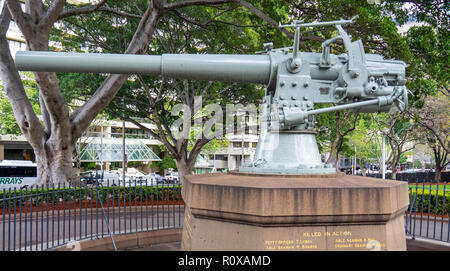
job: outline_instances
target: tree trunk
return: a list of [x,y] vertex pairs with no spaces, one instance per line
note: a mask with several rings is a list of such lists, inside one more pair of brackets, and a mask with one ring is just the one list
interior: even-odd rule
[[396,180],[397,168],[396,167],[392,167],[391,179],[394,180]]
[[395,154],[392,160],[391,167],[392,168],[391,179],[396,180],[397,169],[398,159],[399,161],[399,156],[395,156]]
[[[63,11],[65,0],[54,0],[46,11],[41,1],[26,1],[26,13],[23,12],[19,1],[14,0],[0,1],[2,11],[0,15],[0,75],[5,87],[6,92],[13,108],[14,114],[21,130],[35,151],[38,167],[38,181],[41,184],[73,181],[72,166],[72,151],[76,142],[99,112],[104,109],[117,93],[129,75],[109,75],[88,101],[69,116],[69,110],[59,88],[56,73],[42,72],[35,72],[36,81],[39,86],[39,98],[43,115],[43,126],[37,117],[25,93],[19,74],[10,54],[5,34],[11,20],[11,15],[23,34],[30,50],[45,51],[49,49],[49,34],[51,28],[60,16],[64,18],[71,14],[73,15],[90,13],[102,7],[106,1],[79,8]],[[138,54],[143,52],[155,30],[160,17],[165,13],[185,6],[221,4],[235,0],[228,0],[176,1],[169,3],[164,0],[155,0],[150,2],[125,53],[130,54]],[[180,179],[185,175],[193,172],[195,159],[188,159],[184,153],[176,162],[179,169]],[[244,0],[241,4],[254,13],[277,28],[277,23]],[[287,34],[293,36],[288,30],[281,29]],[[170,151],[170,144],[164,142]],[[183,148],[177,148],[178,153]]]
[[[49,34],[51,27],[57,19],[63,9],[64,1],[56,1],[46,12],[40,1],[27,1],[27,14],[23,12],[18,2],[10,0],[7,5],[2,1],[0,19],[0,60],[1,78],[4,84],[7,95],[13,108],[14,114],[21,130],[35,152],[38,173],[37,184],[58,183],[68,183],[74,180],[72,165],[72,152],[76,141],[88,127],[90,123],[105,106],[109,103],[126,80],[129,75],[110,75],[83,107],[70,116],[69,109],[60,90],[56,73],[48,72],[34,72],[35,78],[39,88],[39,98],[43,119],[44,128],[33,110],[24,90],[18,71],[11,56],[5,34],[12,16],[24,35],[30,50],[47,51],[49,47]],[[153,6],[164,4],[164,1],[153,1],[148,7],[125,53],[133,54],[140,53],[147,44],[149,39],[153,33],[162,10]]]
[[363,176],[365,177],[367,173],[367,170],[365,166],[365,160],[364,162],[362,158],[360,158],[360,168],[362,173],[362,177]]
[[426,165],[425,164],[425,147],[424,145],[423,151],[421,155],[421,160],[420,158],[422,172],[425,172]]
[[181,160],[176,160],[177,168],[179,176],[180,182],[181,183],[183,183],[184,177],[193,173],[194,169],[194,163],[190,163],[184,159],[179,159]]
[[73,175],[72,164],[72,147],[69,146],[66,150],[62,150],[54,151],[57,147],[53,144],[49,142],[46,142],[43,149],[36,150],[36,159],[38,176],[37,180],[37,184],[59,184],[57,183],[64,184],[73,183],[75,176]]
[[435,170],[435,174],[434,179],[438,184],[441,180],[441,172],[442,172],[440,167],[438,166],[436,166]]
[[435,175],[434,180],[438,182],[441,180],[441,173],[447,164],[447,160],[448,154],[445,149],[438,145],[434,145],[436,146],[432,147],[435,159]]
[[332,145],[330,150],[330,154],[328,158],[325,163],[328,164],[332,163],[334,158],[336,158],[334,161],[335,166],[337,163],[337,156],[336,149],[340,140],[340,112],[336,112],[336,127],[335,138]]

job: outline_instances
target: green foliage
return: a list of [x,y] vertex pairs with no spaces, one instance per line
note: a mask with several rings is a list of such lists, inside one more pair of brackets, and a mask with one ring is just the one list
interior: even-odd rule
[[95,169],[97,168],[97,164],[94,162],[82,162],[81,165],[82,168],[89,169]]
[[207,154],[212,154],[219,150],[220,150],[224,149],[228,147],[230,143],[228,139],[224,138],[225,139],[213,139],[202,148],[202,151]]
[[[422,203],[423,205],[423,212],[427,213],[440,214],[448,215],[450,208],[450,195],[449,191],[433,190],[424,190],[421,189],[417,190],[411,190],[411,199],[416,199],[414,206],[415,210],[422,211]],[[444,199],[446,204],[443,203]],[[437,205],[435,204],[437,200]],[[445,195],[445,199],[444,198]]]
[[0,90],[0,134],[12,134],[17,135],[21,134],[20,128],[18,126],[10,103],[3,90]]
[[[218,7],[187,7],[180,10],[180,14],[185,18],[189,18],[201,24],[207,24],[206,27],[188,23],[175,13],[170,13],[161,18],[157,26],[158,30],[153,37],[145,53],[150,54],[177,53],[203,54],[208,53],[251,53],[262,49],[262,42],[258,37],[263,32],[256,27],[252,27],[252,19],[234,4]],[[100,47],[103,53],[123,53],[126,43],[130,41],[139,21],[133,18],[118,18],[110,14],[94,13],[85,16],[65,19],[61,30],[54,30],[52,38],[56,41],[64,42],[64,51],[77,51],[82,46],[86,46],[90,51],[97,52]],[[204,105],[220,102],[220,106],[229,103],[241,103],[246,104],[250,102],[259,103],[263,95],[264,91],[261,87],[248,84],[235,85],[230,83],[218,82],[213,83],[196,81],[191,81],[189,85],[189,91],[196,95],[201,95]],[[125,117],[139,118],[148,122],[154,122],[154,116],[149,113],[149,105],[147,93],[143,90],[140,80],[128,80],[105,112],[111,113],[109,118],[114,118],[125,113]],[[67,101],[80,100],[87,100],[105,79],[105,75],[83,74],[66,74],[62,73],[58,76],[63,93]],[[155,106],[161,121],[165,122],[170,127],[177,118],[170,115],[170,110],[175,104],[184,103],[183,98],[177,91],[177,86],[184,89],[184,81],[180,80],[163,84],[163,93],[162,98]],[[153,76],[142,76],[143,80],[153,94],[160,88],[161,80]],[[128,10],[132,13],[136,13],[135,7],[124,1],[109,1],[107,6],[123,10]],[[143,1],[138,1],[138,5],[142,10],[147,3]],[[70,30],[77,35],[63,35]],[[121,101],[125,98],[125,106]],[[155,128],[156,133],[161,133]]]
[[413,165],[414,168],[422,168],[422,162],[419,160],[414,160]]
[[400,155],[399,162],[400,163],[406,163],[408,158],[407,154],[408,156],[410,153],[409,151],[408,153],[404,153]]
[[378,131],[374,125],[372,118],[366,115],[362,115],[364,116],[358,120],[356,127],[353,133],[349,137],[349,141],[352,145],[356,146],[356,155],[358,159],[362,159],[364,162],[371,158],[376,158],[378,155],[377,150],[379,149],[378,144],[378,136],[377,131]]
[[168,154],[165,154],[161,161],[152,162],[152,167],[155,168],[155,167],[159,169],[160,170],[166,170],[171,168],[172,169],[177,169],[176,163],[174,159]]
[[[12,107],[4,90],[3,85],[0,85],[0,134],[7,134],[18,135],[22,134],[21,130],[17,124]],[[34,77],[32,73],[28,72],[25,72],[21,74],[23,78],[22,81],[26,94],[32,105],[33,109],[36,114],[40,114],[39,99],[38,92],[38,88],[36,83],[33,79]]]
[[[436,0],[417,0],[413,1],[408,1],[410,2],[407,10],[403,10],[403,16],[407,15],[414,20],[424,22],[434,27],[440,27],[444,28],[449,29],[449,23],[450,19],[448,15],[450,8],[450,4],[448,1]],[[392,6],[396,8],[392,9],[397,13],[399,13],[399,10],[403,4],[404,1],[389,0],[385,2],[387,2]]]
[[449,29],[437,28],[424,25],[425,26],[412,27],[408,32],[406,38],[407,42],[413,53],[414,57],[408,68],[410,79],[408,82],[408,87],[415,95],[412,97],[413,105],[419,108],[423,107],[426,96],[436,96],[440,88],[448,90],[450,77],[448,69],[450,65],[450,60]]
[[[279,48],[292,46],[292,40],[280,31],[262,20],[254,14],[247,11],[247,9],[243,7],[239,7],[231,16],[235,16],[237,14],[241,14],[238,16],[244,17],[248,25],[254,26],[245,30],[256,43],[254,44],[255,48],[259,48],[258,51],[262,49],[262,44],[266,42],[273,42],[275,48]],[[250,3],[262,11],[275,21],[284,23],[289,21],[289,14],[291,7],[287,1],[279,0],[251,0]]]
[[0,199],[5,200],[5,202],[11,206],[14,206],[14,201],[16,201],[16,205],[25,204],[39,205],[44,202],[70,202],[91,199],[94,201],[101,201],[105,203],[109,199],[119,200],[127,202],[133,201],[176,200],[181,200],[181,185],[159,186],[145,186],[135,185],[137,186],[125,187],[112,186],[108,187],[87,187],[55,188],[39,188],[23,190],[4,190],[0,191]]
[[[435,0],[423,0],[411,2],[409,10],[404,9],[402,1],[387,0],[380,4],[372,4],[367,1],[353,0],[325,0],[314,1],[250,0],[252,4],[277,22],[286,23],[293,19],[301,19],[306,22],[334,20],[360,15],[355,24],[344,26],[353,39],[362,39],[366,53],[382,54],[385,58],[401,59],[407,63],[407,86],[415,96],[410,95],[410,105],[421,109],[426,98],[448,88],[449,77],[448,2]],[[275,47],[292,46],[292,41],[286,35],[243,7],[233,3],[217,6],[203,6],[187,7],[163,16],[157,26],[157,30],[143,54],[184,53],[196,54],[215,53],[251,54],[261,50],[263,43],[272,41]],[[179,116],[171,116],[170,111],[176,103],[184,103],[182,92],[186,86],[193,94],[202,96],[203,105],[216,103],[222,106],[229,103],[258,104],[264,94],[262,86],[216,82],[212,83],[200,81],[166,80],[161,86],[162,80],[153,76],[141,76],[152,95],[156,95],[160,86],[163,93],[153,107],[158,114],[154,115],[150,113],[147,94],[143,89],[141,82],[134,77],[126,82],[106,111],[111,119],[123,115],[154,123],[155,118],[170,127]],[[83,46],[91,52],[123,53],[139,22],[139,18],[119,17],[110,13],[96,12],[91,14],[64,19],[60,29],[53,29],[51,40],[61,43],[64,51],[80,51]],[[379,129],[386,128],[376,126],[373,119],[361,113],[356,128],[341,139],[339,151],[348,155],[353,155],[352,143],[357,145],[357,156],[366,159],[381,156]],[[60,73],[58,77],[66,100],[70,103],[76,100],[87,100],[103,82],[105,75]],[[321,52],[321,41],[336,35],[337,31],[332,26],[302,29],[300,46],[303,51]],[[321,152],[328,151],[336,136],[336,112],[318,115],[318,142]],[[109,0],[108,7],[134,14],[141,14],[150,1],[142,0],[136,1],[136,5],[132,5],[127,1]],[[405,119],[396,123],[394,130],[398,137],[410,132],[413,123]],[[397,28],[412,19],[429,24],[411,28],[404,37],[399,34]],[[345,52],[344,45],[337,43],[332,45],[332,53],[339,54]],[[342,132],[352,128],[353,115],[342,125]],[[223,142],[216,141],[205,147],[206,153],[214,149]],[[154,129],[155,133],[172,143],[169,134]],[[169,165],[173,161],[170,157],[160,164],[165,168],[174,167]],[[376,114],[381,121],[390,118],[385,114]],[[185,18],[189,19],[196,24],[186,22]],[[189,147],[193,145],[195,141],[190,140]]]

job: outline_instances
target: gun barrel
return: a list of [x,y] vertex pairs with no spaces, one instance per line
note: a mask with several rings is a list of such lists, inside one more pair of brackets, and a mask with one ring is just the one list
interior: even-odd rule
[[16,53],[15,62],[19,70],[28,71],[67,72],[94,73],[131,74],[144,74],[161,75],[168,78],[217,81],[225,81],[268,84],[270,79],[271,71],[271,63],[269,55],[239,55],[213,54],[205,55],[183,54],[142,55],[107,54],[85,53],[75,53],[40,51],[20,51]]

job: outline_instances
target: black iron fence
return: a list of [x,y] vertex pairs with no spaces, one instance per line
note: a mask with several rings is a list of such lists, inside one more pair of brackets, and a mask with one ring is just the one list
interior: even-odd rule
[[[45,250],[69,244],[74,241],[112,237],[112,242],[115,235],[171,228],[182,228],[184,213],[184,203],[181,196],[181,185],[171,183],[157,184],[144,182],[123,184],[119,183],[106,181],[103,185],[91,185],[85,184],[80,186],[48,185],[25,189],[7,189],[0,190],[0,251]],[[446,242],[450,242],[449,213],[450,207],[450,186],[445,182],[426,182],[418,181],[408,183],[410,204],[405,214],[405,230],[407,235],[437,240]]]
[[405,223],[405,228],[406,234],[412,236],[412,238],[418,237],[446,242],[450,242],[449,212],[450,210],[450,186],[445,182],[438,182],[431,180],[427,183],[424,181],[409,182],[409,194],[410,204],[407,211]]
[[46,250],[67,244],[76,241],[101,238],[111,236],[114,243],[114,235],[171,228],[181,228],[184,215],[184,203],[181,196],[181,185],[172,183],[156,184],[143,181],[139,183],[128,183],[124,185],[116,181],[112,185],[108,180],[102,184],[91,185],[85,184],[79,186],[47,185],[24,189],[6,189],[0,190],[0,251],[15,251]]
[[[423,182],[427,183],[433,181],[435,181],[435,172],[431,171],[426,171],[424,172],[405,172],[397,173],[396,176],[396,180],[402,181],[406,181],[410,183],[414,183],[417,182],[421,183]],[[441,172],[441,176],[440,181],[443,182],[449,182],[450,180],[450,172],[448,171],[443,171],[445,172]],[[368,173],[365,175],[369,177],[382,178],[382,174],[380,173]],[[386,179],[391,179],[392,175],[391,173],[386,173],[385,176]],[[360,175],[362,174],[357,174]]]
[[[450,200],[450,186],[447,184],[450,178],[450,172],[442,172],[440,181],[435,181],[435,171],[421,172],[399,173],[395,176],[397,181],[403,181],[408,183],[410,204],[405,217],[405,233],[413,238],[418,237],[446,242],[450,242],[450,229],[449,222]],[[382,178],[382,174],[365,174],[369,177]],[[392,173],[386,173],[385,178],[390,179]]]

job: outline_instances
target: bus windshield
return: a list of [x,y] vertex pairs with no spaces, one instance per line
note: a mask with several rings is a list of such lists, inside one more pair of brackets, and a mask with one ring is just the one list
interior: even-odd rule
[[0,166],[0,177],[36,177],[37,175],[37,168],[35,167],[26,167],[6,166]]

